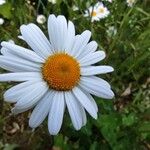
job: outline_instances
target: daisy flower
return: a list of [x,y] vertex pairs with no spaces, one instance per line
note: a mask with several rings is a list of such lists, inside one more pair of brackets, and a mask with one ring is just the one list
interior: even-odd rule
[[135,0],[127,0],[127,4],[130,8],[131,7],[135,4]]
[[20,27],[21,33],[23,38],[31,48],[31,50],[5,41],[1,43],[2,46],[0,60],[0,66],[11,72],[9,73],[0,74],[0,81],[5,82],[7,81],[22,82],[7,90],[4,94],[5,101],[15,103],[12,113],[16,114],[24,112],[34,107],[34,108],[29,120],[29,126],[36,129],[44,120],[48,115],[48,128],[51,135],[56,135],[59,131],[62,125],[65,108],[67,107],[73,125],[76,130],[78,130],[86,124],[87,120],[85,110],[96,120],[98,109],[96,102],[90,94],[107,99],[112,99],[114,95],[108,82],[96,76],[97,75],[112,72],[113,68],[105,65],[99,66],[93,65],[96,63],[104,59],[105,55],[104,51],[96,51],[97,47],[97,43],[94,41],[89,42],[91,36],[91,32],[87,30],[79,35],[75,35],[75,29],[74,24],[70,21],[66,21],[65,17],[60,15],[56,17],[55,15],[50,15],[48,19],[48,27],[49,41],[40,29],[34,24],[23,25]]
[[36,23],[43,24],[46,22],[46,17],[45,16],[41,14],[42,15],[38,15],[36,21],[38,22]]
[[73,5],[72,8],[73,11],[78,11],[79,9],[80,8],[75,5]]
[[95,6],[93,6],[95,7],[91,6],[88,8],[89,9],[85,11],[85,15],[83,16],[87,17],[90,16],[91,18],[91,22],[97,21],[101,20],[100,19],[98,15],[97,8],[96,10]]
[[104,6],[102,2],[98,2],[95,6],[97,14],[98,14],[98,18],[100,19],[105,18],[110,14],[109,9],[108,11],[107,7]]
[[48,2],[53,3],[51,4],[56,4],[57,0],[48,0]]
[[0,18],[0,25],[3,25],[4,23],[4,19],[2,18]]
[[107,1],[111,3],[112,3],[112,0],[105,0]]
[[0,0],[0,5],[2,5],[6,3],[6,0]]
[[91,17],[91,21],[94,22],[95,21],[99,21],[99,20],[108,16],[110,12],[109,11],[107,8],[107,7],[104,6],[102,2],[97,2],[99,3],[96,3],[94,7],[90,6],[92,7],[89,7],[89,9],[85,11],[85,16],[84,14],[85,17],[90,16]]

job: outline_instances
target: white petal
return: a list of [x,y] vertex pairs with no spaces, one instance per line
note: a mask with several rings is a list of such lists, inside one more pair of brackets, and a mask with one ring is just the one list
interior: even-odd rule
[[41,80],[32,80],[34,81],[30,81],[24,82],[12,87],[5,92],[4,95],[4,99],[5,101],[13,103],[18,101],[19,97],[23,96],[21,95],[24,94],[26,89],[28,89],[29,86],[34,84],[40,81]]
[[25,60],[21,58],[6,56],[0,56],[0,67],[1,67],[7,70],[14,72],[27,72],[40,71],[42,66],[43,65],[39,64]]
[[96,51],[98,52],[91,53],[87,55],[81,59],[79,60],[80,64],[80,66],[86,66],[94,64],[104,59],[105,57],[105,52],[103,51]]
[[40,73],[36,72],[21,72],[17,73],[10,73],[0,74],[0,82],[12,81],[16,81],[20,82],[21,81],[25,81],[37,79],[41,79],[42,77]]
[[82,115],[81,111],[82,112],[81,108],[80,104],[81,105],[75,97],[72,92],[65,92],[65,99],[68,110],[69,113],[74,127],[77,131],[78,130],[82,127]]
[[93,104],[92,102],[91,104],[91,101],[83,91],[81,91],[81,89],[77,87],[75,87],[74,89],[73,87],[73,92],[76,97],[78,100],[82,105],[89,113],[92,117],[96,119],[97,117],[97,112]]
[[49,15],[48,22],[48,30],[50,41],[53,47],[55,52],[56,52],[57,48],[56,50],[57,44],[57,39],[58,41],[56,34],[60,34],[58,33],[56,33],[57,23],[55,15],[51,14],[53,15]]
[[85,76],[89,76],[99,74],[103,74],[108,73],[114,71],[114,69],[110,66],[102,65],[104,66],[93,66],[85,67],[81,67],[81,75]]
[[75,38],[74,44],[72,48],[71,55],[75,57],[76,58],[78,58],[84,49],[90,39],[91,35],[91,32],[87,30],[85,31],[80,35],[77,35]]
[[51,101],[52,103],[51,99],[53,98],[54,94],[52,91],[48,91],[45,95],[40,101],[34,109],[30,117],[29,122],[29,126],[33,128],[35,128],[39,126],[41,124],[48,114],[51,106]]
[[95,52],[98,46],[98,44],[94,41],[92,41],[88,43],[85,47],[81,54],[80,54],[78,58],[80,59],[85,56],[91,53]]
[[30,50],[14,44],[7,42],[2,42],[1,45],[6,49],[4,49],[0,52],[4,55],[8,55],[7,56],[11,54],[12,57],[12,55],[16,56],[26,59],[30,61],[41,63],[45,62],[44,61],[44,59],[36,54],[36,53]]
[[[3,47],[0,49],[1,54],[3,55],[7,55],[8,57],[9,53],[8,51],[9,51],[7,48]],[[2,41],[1,45],[3,43]]]
[[82,76],[80,80],[80,81],[84,82],[88,82],[88,84],[96,83],[97,84],[102,86],[106,88],[111,88],[110,84],[106,81],[101,78],[94,76]]
[[57,46],[57,50],[62,51],[66,50],[65,49],[64,45],[67,35],[67,22],[65,17],[60,15],[57,17],[57,29],[58,31],[56,32],[59,32],[59,35],[57,35],[57,38],[59,38],[59,41]]
[[20,109],[24,109],[30,107],[39,101],[47,91],[48,89],[48,87],[46,83],[44,82],[39,82],[37,83],[32,85],[25,90],[27,91],[24,91],[24,94],[22,94],[21,98],[18,100],[15,106],[16,108]]
[[98,107],[93,97],[87,92],[83,90],[84,92],[87,96],[95,108],[96,112],[98,112]]
[[68,25],[67,35],[64,46],[65,51],[69,53],[70,55],[70,51],[71,52],[75,37],[75,29],[74,24],[70,21],[69,20]]
[[48,30],[51,43],[55,50],[56,51],[64,51],[65,45],[64,45],[66,37],[67,37],[67,22],[64,16],[59,15],[57,18],[53,15],[50,15],[48,21]]
[[28,107],[24,109],[19,109],[15,107],[11,109],[12,114],[15,115],[16,115],[23,112],[27,111],[32,108],[36,105],[36,103],[30,107]]
[[84,127],[87,121],[86,112],[85,114],[85,110],[81,105],[81,109],[82,119],[82,124]]
[[22,37],[24,36],[19,35],[18,38],[24,41],[26,40]]
[[110,88],[108,84],[106,84],[103,80],[101,81],[97,79],[91,78],[91,80],[89,76],[89,78],[82,77],[84,78],[81,78],[80,82],[80,86],[86,91],[90,93],[99,97],[105,98],[108,99],[112,99],[114,96],[114,94]]
[[30,25],[23,25],[20,27],[21,33],[23,37],[28,44],[37,54],[43,58],[47,59],[46,58],[51,54],[52,54],[52,47],[47,39],[43,33],[40,29],[40,28],[33,24],[28,24]]
[[48,128],[51,135],[56,135],[59,131],[61,127],[63,121],[63,117],[65,108],[64,93],[65,92],[57,92],[57,90],[52,100],[52,103],[50,111],[48,118]]

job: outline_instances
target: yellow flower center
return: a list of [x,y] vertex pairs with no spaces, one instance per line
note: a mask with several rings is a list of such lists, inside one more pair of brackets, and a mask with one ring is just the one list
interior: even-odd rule
[[99,11],[100,13],[104,13],[104,8],[100,8]]
[[57,53],[53,55],[48,57],[48,58],[44,64],[42,68],[42,72],[44,80],[48,83],[49,87],[55,90],[60,91],[65,91],[70,90],[75,86],[77,85],[80,79],[80,67],[78,62],[71,56],[67,54],[63,53]]
[[94,10],[91,15],[92,15],[94,18],[97,14]]

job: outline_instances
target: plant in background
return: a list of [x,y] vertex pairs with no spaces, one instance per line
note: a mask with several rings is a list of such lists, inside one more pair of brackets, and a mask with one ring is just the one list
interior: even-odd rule
[[114,37],[117,33],[117,29],[113,26],[109,26],[107,30],[106,31],[107,35],[110,37]]

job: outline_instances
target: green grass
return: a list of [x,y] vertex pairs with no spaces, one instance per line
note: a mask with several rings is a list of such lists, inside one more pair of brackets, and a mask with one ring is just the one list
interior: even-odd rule
[[[111,13],[108,17],[98,22],[91,23],[89,18],[84,17],[84,11],[91,5],[96,3],[96,1],[89,0],[85,1],[81,0],[67,0],[58,0],[56,4],[47,3],[45,6],[45,1],[40,0],[36,1],[35,5],[30,5],[23,1],[8,0],[6,4],[0,6],[0,17],[5,18],[5,23],[0,28],[0,41],[12,39],[17,44],[24,46],[27,46],[21,41],[17,37],[20,33],[19,29],[20,25],[32,22],[36,23],[36,16],[39,11],[48,17],[49,14],[53,13],[56,15],[61,14],[65,15],[68,19],[73,21],[76,27],[77,33],[80,33],[87,29],[92,30],[92,39],[96,41],[99,45],[99,48],[106,51],[107,57],[101,64],[108,64],[114,67],[115,71],[112,74],[101,76],[110,82],[115,93],[115,98],[112,100],[106,100],[95,97],[97,103],[99,107],[98,119],[95,120],[88,116],[88,124],[79,131],[75,131],[72,126],[68,113],[65,113],[63,124],[61,131],[57,136],[50,136],[47,129],[47,120],[33,132],[28,126],[28,117],[31,112],[27,112],[14,116],[9,115],[13,106],[3,101],[3,93],[14,83],[0,83],[0,149],[8,150],[21,149],[41,150],[42,149],[59,149],[68,150],[72,149],[91,150],[146,150],[150,149],[150,85],[150,21],[150,2],[147,0],[139,1],[131,8],[127,6],[125,0],[115,1],[112,3],[105,3]],[[116,35],[109,36],[106,31],[110,26],[114,26],[117,30]],[[47,28],[46,23],[43,25],[39,25],[43,31],[47,34]],[[71,10],[74,4],[80,9],[76,11]],[[4,72],[1,68],[1,73]]]

